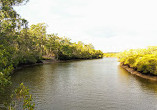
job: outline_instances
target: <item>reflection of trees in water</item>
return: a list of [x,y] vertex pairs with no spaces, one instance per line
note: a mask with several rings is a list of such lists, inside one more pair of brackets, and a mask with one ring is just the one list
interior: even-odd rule
[[157,96],[157,81],[152,81],[147,79],[141,78],[136,76],[135,78],[139,85],[140,85],[141,89],[143,89],[144,91],[148,90],[147,91],[155,93]]
[[[27,86],[30,90],[30,94],[32,94],[33,98],[36,102],[35,103],[43,102],[41,101],[44,100],[45,97],[48,98],[50,97],[46,95],[49,94],[46,92],[51,92],[52,94],[57,92],[57,87],[59,84],[55,81],[59,78],[63,78],[59,75],[65,75],[63,74],[57,74],[69,67],[71,63],[66,63],[62,62],[64,63],[45,64],[44,65],[30,66],[17,71],[16,72],[12,77],[12,83],[13,81],[12,90],[14,90],[18,85],[23,82],[25,86]],[[6,100],[8,100],[7,97]],[[65,79],[60,79],[63,80]],[[2,99],[1,97],[0,100]],[[67,73],[66,75],[68,75]]]
[[118,68],[118,72],[117,70],[119,78],[119,79],[121,82],[130,83],[130,81],[129,81],[132,77],[132,75],[126,71],[126,70],[121,67],[120,66],[119,64]]
[[147,94],[148,92],[151,93],[155,93],[157,96],[157,81],[153,81],[139,77],[135,75],[133,75],[128,72],[124,69],[119,66],[118,68],[118,72],[120,81],[122,81],[126,83],[130,83],[130,82],[135,84],[136,86],[140,87],[141,90],[145,92],[148,91]]

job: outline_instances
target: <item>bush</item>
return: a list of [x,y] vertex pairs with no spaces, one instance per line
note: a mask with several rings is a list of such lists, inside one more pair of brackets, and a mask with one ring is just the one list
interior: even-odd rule
[[157,75],[157,47],[150,47],[147,49],[132,49],[128,51],[125,51],[119,54],[118,57],[120,62],[125,65],[129,65],[128,66],[133,68],[140,72],[145,73],[143,74],[148,74]]
[[136,70],[146,74],[150,74],[157,75],[157,58],[155,56],[149,55],[147,55],[143,57],[137,59],[135,65],[134,66],[138,69]]

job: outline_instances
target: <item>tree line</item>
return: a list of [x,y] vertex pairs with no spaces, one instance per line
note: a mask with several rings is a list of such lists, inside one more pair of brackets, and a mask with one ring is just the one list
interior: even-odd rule
[[148,48],[144,49],[133,49],[126,51],[122,52],[118,55],[119,59],[120,62],[124,65],[126,65],[144,74],[155,75],[157,75],[157,46],[149,46]]
[[[11,83],[10,79],[10,75],[18,66],[26,64],[32,64],[36,63],[41,62],[43,56],[52,57],[52,56],[59,60],[81,59],[85,59],[102,58],[103,56],[103,52],[99,50],[95,50],[93,45],[91,44],[84,44],[84,43],[80,41],[76,43],[77,42],[71,42],[69,38],[64,37],[60,37],[56,34],[47,34],[46,31],[47,26],[45,23],[41,23],[28,27],[28,20],[24,19],[14,10],[14,6],[24,5],[29,1],[27,0],[0,0],[0,94],[2,95],[6,89]],[[29,94],[27,89],[24,85],[20,85],[20,87],[19,88],[15,90],[15,96],[18,97],[22,98],[24,102],[23,105],[24,109],[33,109],[34,105],[30,102],[32,101],[31,96],[29,98]],[[12,107],[12,105],[8,108],[10,109],[14,109],[14,103]]]
[[118,53],[119,52],[107,52],[109,53],[104,53],[104,57],[117,57]]
[[24,19],[15,11],[13,7],[16,6],[24,4],[29,0],[0,0],[0,87],[0,91],[10,83],[10,74],[14,69],[20,65],[27,64],[31,64],[41,62],[42,58],[42,56],[55,56],[56,59],[60,60],[81,59],[82,59],[103,58],[103,52],[99,50],[95,50],[93,45],[91,44],[84,44],[84,43],[80,41],[76,43],[77,42],[71,42],[69,38],[64,37],[60,37],[56,34],[48,34],[46,33],[46,29],[47,27],[45,23],[41,23],[28,27],[28,21]]

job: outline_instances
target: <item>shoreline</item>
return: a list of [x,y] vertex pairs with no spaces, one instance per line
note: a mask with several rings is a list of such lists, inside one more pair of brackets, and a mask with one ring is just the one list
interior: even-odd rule
[[23,68],[33,66],[44,64],[49,64],[63,62],[67,62],[74,61],[87,60],[100,59],[102,58],[94,58],[92,59],[77,59],[63,60],[51,59],[41,60],[41,62],[40,63],[28,64],[21,65],[15,68],[14,69],[12,73],[11,74],[11,75],[15,74],[13,73]]
[[122,64],[119,65],[128,72],[139,77],[153,81],[157,81],[157,76],[154,76],[146,75],[142,73],[135,70],[134,69]]
[[52,59],[48,59],[46,60],[41,60],[41,62],[40,63],[28,64],[21,65],[15,68],[14,69],[12,73],[11,74],[11,75],[15,74],[13,73],[23,68],[33,66],[44,64],[48,64],[61,62],[63,61]]

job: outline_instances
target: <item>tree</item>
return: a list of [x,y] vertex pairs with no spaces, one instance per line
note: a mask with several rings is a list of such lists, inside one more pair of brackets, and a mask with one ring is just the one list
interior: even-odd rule
[[47,27],[45,23],[39,23],[36,25],[31,25],[29,32],[30,32],[32,36],[36,37],[36,45],[37,43],[36,47],[38,47],[38,51],[40,51],[40,54],[43,55],[45,54],[44,50],[45,50],[44,46],[46,43],[46,27]]
[[[19,14],[17,14],[15,10],[14,11],[13,6],[20,5],[27,2],[29,0],[0,0],[0,56],[0,70],[1,74],[0,81],[1,79],[0,86],[1,90],[4,86],[9,84],[9,74],[13,69],[13,65],[15,58],[16,51],[15,45],[17,44],[16,40],[20,30],[23,28],[26,28],[27,24],[27,21],[21,18]],[[5,79],[5,81],[2,80]]]
[[16,89],[15,90],[11,97],[13,100],[10,104],[7,104],[10,106],[6,107],[10,110],[15,110],[19,109],[28,110],[33,110],[35,107],[35,105],[32,101],[32,97],[29,92],[29,89],[27,87],[26,88],[22,82],[20,85],[21,86]]

